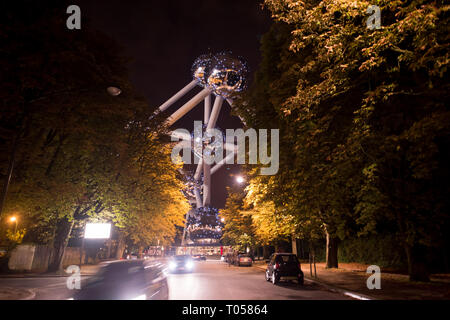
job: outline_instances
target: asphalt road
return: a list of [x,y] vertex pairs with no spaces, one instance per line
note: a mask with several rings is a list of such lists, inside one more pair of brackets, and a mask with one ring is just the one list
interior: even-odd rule
[[[281,283],[274,285],[264,280],[264,271],[255,267],[240,267],[230,266],[222,262],[212,260],[197,262],[193,273],[180,273],[168,275],[169,289],[169,298],[173,300],[288,300],[327,300],[350,299],[343,295],[325,290],[319,286],[305,281],[303,288],[294,283]],[[66,288],[66,277],[34,277],[32,278],[0,278],[0,286],[27,289],[32,289],[36,294],[34,299],[43,300],[50,300],[67,299],[74,293]],[[83,276],[82,281],[88,278]]]
[[169,298],[172,300],[312,300],[330,300],[349,299],[343,295],[325,290],[318,286],[306,281],[303,287],[299,286],[295,283],[281,282],[274,286],[271,282],[264,281],[264,271],[255,267],[243,267],[229,266],[225,263],[218,261],[210,260],[208,261],[197,262],[193,273],[173,274],[169,275]]
[[[71,297],[73,293],[71,290],[67,289],[66,280],[67,282],[67,277],[22,277],[20,278],[0,278],[0,287],[4,287],[24,289],[31,289],[35,294],[34,299],[39,300],[65,300]],[[88,278],[83,276],[82,281]]]

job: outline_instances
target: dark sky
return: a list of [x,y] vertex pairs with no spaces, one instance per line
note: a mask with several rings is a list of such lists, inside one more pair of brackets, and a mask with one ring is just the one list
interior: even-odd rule
[[[92,27],[103,31],[125,48],[125,52],[132,60],[130,67],[130,77],[137,90],[145,96],[152,107],[159,106],[179,90],[192,80],[190,69],[195,58],[204,53],[230,50],[235,54],[243,57],[248,61],[250,72],[257,68],[260,58],[259,48],[261,36],[268,30],[271,22],[267,10],[262,10],[259,0],[176,0],[162,0],[158,1],[144,0],[123,1],[115,0],[85,0],[72,2],[80,6],[82,17],[82,27]],[[212,205],[220,208],[224,206],[226,195],[226,186],[235,183],[230,174],[239,174],[239,167],[236,165],[223,168],[212,176]],[[217,124],[221,129],[242,127],[239,119],[231,116],[229,105],[225,103]],[[203,109],[201,104],[172,127],[192,129],[194,120],[203,120]],[[187,96],[166,112],[168,116],[190,98]],[[197,88],[190,97],[201,89]]]

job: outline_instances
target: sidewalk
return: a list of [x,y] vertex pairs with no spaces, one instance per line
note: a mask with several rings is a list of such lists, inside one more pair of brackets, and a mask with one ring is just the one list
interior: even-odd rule
[[[325,263],[316,263],[317,278],[311,277],[309,264],[302,263],[302,269],[306,279],[314,281],[330,290],[334,290],[344,292],[356,293],[368,298],[386,300],[450,300],[450,275],[432,275],[430,283],[410,282],[407,275],[384,272],[381,268],[381,289],[375,289],[371,290],[367,288],[366,282],[370,274],[365,273],[369,265],[350,263],[339,263],[339,269],[325,269]],[[265,270],[267,264],[256,261],[255,266]]]
[[35,292],[29,289],[10,288],[8,287],[0,287],[0,300],[30,300],[34,298],[35,296]]

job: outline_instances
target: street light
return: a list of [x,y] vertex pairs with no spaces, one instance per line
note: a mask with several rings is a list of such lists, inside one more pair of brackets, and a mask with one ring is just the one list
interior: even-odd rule
[[120,95],[122,91],[119,88],[115,87],[111,87],[113,86],[107,88],[108,95],[109,93],[112,96],[116,96]]
[[15,222],[15,228],[14,235],[17,231],[17,223],[18,225],[17,217],[15,216],[13,216],[9,219],[11,223],[14,222]]
[[244,182],[244,178],[242,176],[238,176],[237,178],[236,176],[236,181],[240,184]]
[[225,218],[222,217],[221,220],[221,222],[225,222]]

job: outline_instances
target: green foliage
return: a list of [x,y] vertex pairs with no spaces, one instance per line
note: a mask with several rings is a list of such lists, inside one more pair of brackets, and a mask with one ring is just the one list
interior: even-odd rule
[[[74,225],[74,232],[82,228],[87,221],[112,221],[133,243],[148,243],[157,238],[168,244],[175,235],[175,225],[181,225],[188,205],[181,191],[178,167],[170,162],[170,148],[161,141],[158,135],[163,131],[156,119],[149,121],[150,109],[145,100],[136,93],[128,79],[125,60],[120,49],[112,40],[88,27],[79,32],[70,32],[65,25],[65,4],[54,2],[50,8],[30,1],[21,6],[19,1],[0,22],[0,40],[4,49],[0,55],[0,64],[5,72],[0,76],[8,85],[0,87],[0,96],[2,100],[0,123],[2,138],[1,153],[5,164],[9,158],[13,135],[19,136],[14,172],[4,212],[17,212],[23,225],[28,229],[26,240],[42,243],[65,242]],[[119,87],[123,94],[114,97],[107,94],[106,88],[112,85]]]
[[386,235],[384,236],[375,236],[347,239],[341,242],[339,248],[338,253],[339,261],[344,262],[354,262],[372,265],[377,265],[383,268],[390,268],[400,270],[404,270],[406,269],[404,249],[398,245],[398,239],[396,239],[391,235]]
[[[378,1],[382,15],[382,29],[370,31],[366,26],[368,1],[304,1],[266,0],[265,5],[271,12],[275,23],[262,40],[261,48],[263,59],[249,92],[236,106],[235,112],[244,118],[248,127],[265,128],[280,127],[280,170],[278,176],[257,178],[249,170],[251,192],[247,195],[248,205],[257,208],[259,204],[273,203],[272,218],[267,217],[266,222],[287,220],[294,229],[287,231],[299,237],[310,239],[321,237],[325,230],[333,237],[347,239],[378,234],[394,234],[407,251],[417,246],[449,248],[445,235],[450,229],[448,193],[450,174],[448,170],[450,139],[447,69],[448,65],[448,7],[441,1]],[[260,222],[256,227],[256,234],[266,227]],[[283,233],[283,224],[273,228]]]
[[243,201],[244,195],[242,192],[231,190],[233,189],[228,188],[228,195],[225,208],[220,210],[219,213],[220,217],[225,220],[222,236],[223,244],[235,246],[236,249],[245,251],[245,247],[251,247],[255,246],[256,242],[253,224],[252,223],[252,218],[244,209],[244,205]]
[[7,247],[14,247],[19,244],[21,244],[24,237],[26,233],[26,229],[20,229],[15,232],[12,232],[12,231],[8,229],[6,232],[6,237],[8,241],[11,244]]

